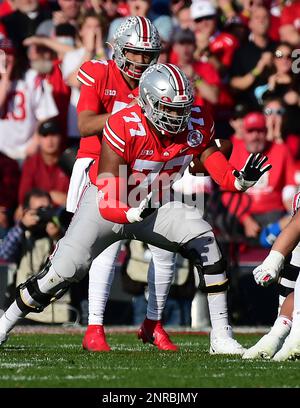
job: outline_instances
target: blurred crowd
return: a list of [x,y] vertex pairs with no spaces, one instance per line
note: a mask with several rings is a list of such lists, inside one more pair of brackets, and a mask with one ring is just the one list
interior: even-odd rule
[[[146,16],[155,24],[161,37],[162,49],[159,61],[177,64],[186,74],[193,84],[196,104],[209,106],[215,120],[216,138],[229,139],[234,144],[230,162],[239,169],[249,153],[265,152],[273,166],[272,170],[264,175],[259,182],[244,195],[222,192],[218,195],[220,206],[212,205],[212,211],[221,211],[232,218],[229,224],[219,223],[214,227],[222,234],[244,246],[268,248],[289,220],[292,200],[300,185],[300,69],[300,0],[48,0],[0,0],[0,236],[1,240],[0,260],[19,263],[20,244],[24,252],[24,241],[30,246],[28,231],[37,237],[46,236],[50,241],[44,249],[48,253],[67,227],[67,221],[63,214],[72,166],[72,158],[79,144],[76,108],[80,91],[80,83],[76,80],[78,68],[87,60],[113,58],[111,45],[116,29],[126,16]],[[40,264],[33,267],[30,259],[32,271],[39,270]],[[208,188],[208,197],[213,194],[213,186]],[[45,211],[36,216],[37,207]],[[219,220],[218,214],[213,214],[213,221]]]

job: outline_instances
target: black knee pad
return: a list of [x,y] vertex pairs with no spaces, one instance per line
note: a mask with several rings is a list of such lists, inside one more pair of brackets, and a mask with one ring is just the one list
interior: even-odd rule
[[[50,303],[58,299],[64,295],[68,289],[70,285],[67,281],[63,282],[56,286],[53,294],[42,293],[39,288],[38,284],[38,280],[42,278],[48,271],[52,263],[48,262],[44,269],[39,273],[29,278],[26,282],[19,285],[16,289],[16,301],[18,306],[23,312],[27,313],[31,312],[38,313],[42,312]],[[26,288],[30,296],[34,302],[34,304],[30,305],[25,302],[21,292]]]
[[[294,291],[294,287],[290,287],[294,282],[294,286],[300,272],[300,267],[293,265],[289,263],[286,263],[283,270],[282,270],[279,283],[279,295],[283,297],[287,297],[288,295]],[[282,279],[286,279],[286,280],[290,281],[290,285],[288,287],[283,281],[282,283]]]
[[218,261],[211,265],[203,266],[201,258],[196,250],[197,249],[188,249],[184,246],[180,251],[181,255],[190,260],[196,268],[199,276],[199,289],[204,293],[214,293],[223,292],[227,290],[228,286],[228,280],[226,277],[223,281],[214,283],[214,284],[207,286],[205,280],[205,275],[217,275],[221,274],[225,272],[226,274],[227,262],[223,257]]
[[[223,258],[222,257],[220,260],[213,264],[212,265],[202,266],[202,270],[203,276],[208,275],[214,275],[225,274],[225,278],[221,281],[217,281],[214,283],[209,285],[205,284],[205,287],[201,288],[202,292],[207,293],[217,293],[226,291],[228,288],[229,283],[226,274],[227,261]],[[205,282],[205,277],[204,280]]]

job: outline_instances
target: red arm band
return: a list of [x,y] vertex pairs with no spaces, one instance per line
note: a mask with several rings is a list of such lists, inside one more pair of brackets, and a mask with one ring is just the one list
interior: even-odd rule
[[99,210],[102,217],[107,220],[115,223],[122,224],[129,223],[125,213],[130,209],[126,203],[127,199],[127,182],[124,178],[108,176],[97,180],[97,184],[99,197]]
[[230,191],[238,191],[234,185],[235,178],[232,172],[235,168],[229,163],[225,157],[220,151],[216,151],[207,157],[203,164],[215,182],[219,185],[225,190]]

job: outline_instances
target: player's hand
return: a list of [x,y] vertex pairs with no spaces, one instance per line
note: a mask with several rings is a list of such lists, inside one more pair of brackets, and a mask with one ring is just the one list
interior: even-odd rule
[[272,168],[272,164],[269,164],[264,167],[262,167],[264,163],[268,160],[267,156],[264,156],[260,153],[257,154],[251,153],[248,158],[244,166],[240,171],[236,170],[233,171],[233,175],[236,177],[235,184],[236,189],[240,191],[245,191],[249,188],[256,184],[260,177],[266,172]]
[[146,197],[146,198],[141,201],[139,207],[134,208],[130,208],[126,213],[126,216],[129,222],[132,223],[136,222],[140,222],[156,209],[151,209],[149,206],[151,199],[152,195],[151,191]]
[[278,279],[279,274],[284,264],[284,257],[281,253],[277,251],[272,250],[268,256],[263,263],[254,269],[253,274],[255,280],[258,285],[263,286],[267,286],[271,283]]

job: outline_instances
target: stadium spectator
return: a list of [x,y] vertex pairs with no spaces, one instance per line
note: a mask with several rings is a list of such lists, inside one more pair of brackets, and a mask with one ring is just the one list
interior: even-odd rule
[[58,111],[52,94],[52,90],[46,80],[40,78],[37,72],[33,68],[27,69],[26,62],[23,56],[17,55],[10,40],[4,39],[0,41],[0,50],[4,51],[6,55],[6,71],[0,74],[0,134],[5,137],[1,137],[0,147],[0,151],[12,158],[23,160],[29,155],[34,153],[37,148],[37,137],[34,135],[38,121],[42,121],[57,115]]
[[282,99],[285,104],[290,106],[294,105],[299,106],[300,102],[300,82],[297,74],[292,72],[292,47],[287,43],[279,43],[277,46],[273,55],[273,65],[271,68],[271,74],[268,79],[268,82],[255,90],[256,96],[260,103],[262,98],[267,98],[269,94],[274,95]]
[[299,21],[300,17],[300,4],[299,0],[292,0],[288,2],[285,2],[283,8],[281,12],[280,21],[279,34],[280,32],[280,40],[288,42],[292,47],[298,47],[300,43]]
[[211,63],[202,61],[196,61],[194,58],[194,53],[196,46],[194,33],[188,29],[184,30],[178,29],[173,36],[173,50],[176,57],[176,64],[184,71],[188,78],[193,84],[195,92],[195,104],[202,106],[204,102],[208,102],[210,106],[217,103],[218,99],[218,89],[220,85],[220,78],[218,72]]
[[225,138],[230,136],[230,129],[228,125],[228,121],[234,105],[234,101],[228,88],[228,69],[231,64],[234,52],[238,46],[238,39],[229,33],[218,29],[218,23],[217,10],[208,0],[192,1],[191,11],[191,15],[194,21],[194,25],[196,38],[196,44],[195,59],[212,64],[218,72],[220,77],[218,96],[218,100],[214,110],[214,116],[216,128],[216,137]]
[[73,25],[77,28],[77,20],[80,14],[82,2],[82,0],[58,0],[57,2],[60,8],[58,11],[54,11],[50,17],[47,20],[42,22],[37,28],[36,32],[31,34],[43,35],[47,37],[52,37],[55,31],[55,27],[58,25],[68,23]]
[[225,32],[220,32],[217,27],[217,10],[209,0],[193,0],[191,7],[191,16],[194,21],[194,28],[196,36],[197,47],[197,51],[196,53],[199,59],[203,55],[207,55],[210,61],[214,63],[216,68],[221,72],[225,67],[225,69],[231,64],[234,52],[238,45],[238,40],[232,35]]
[[94,11],[99,15],[101,15],[104,23],[105,23],[103,28],[104,28],[103,36],[106,40],[108,33],[110,25],[115,19],[120,18],[123,16],[120,12],[119,5],[120,4],[119,0],[101,0],[99,3],[98,9],[94,4],[96,2],[92,2]]
[[233,133],[231,134],[230,139],[232,143],[235,148],[238,148],[239,144],[243,143],[244,133],[244,125],[243,120],[245,116],[249,113],[249,108],[244,104],[239,104],[239,103],[235,105],[231,118],[229,122],[232,129],[233,129]]
[[37,27],[44,21],[51,17],[51,12],[46,8],[40,6],[37,0],[14,0],[15,11],[14,12],[2,18],[2,21],[6,29],[8,37],[13,41],[14,45],[18,48],[22,48],[22,44],[25,38],[29,37],[35,34]]
[[[271,223],[277,222],[290,211],[292,198],[296,191],[295,172],[292,156],[285,145],[267,141],[267,129],[265,116],[259,112],[250,112],[244,118],[244,144],[239,143],[237,148],[234,147],[231,155],[230,162],[233,166],[239,166],[242,161],[247,157],[249,153],[263,153],[268,157],[273,166],[269,173],[261,178],[258,184],[246,192],[246,196],[250,196],[250,207],[248,208],[248,201],[247,197],[241,196],[237,216],[240,222],[243,227],[245,236],[253,243],[258,244],[259,234],[262,228]],[[230,204],[229,211],[237,206],[235,204],[238,198],[236,195]],[[224,205],[228,204],[230,198],[228,193],[224,193],[223,198]]]
[[0,18],[1,18],[12,13],[15,9],[14,2],[11,0],[3,0],[0,5]]
[[267,139],[279,143],[285,143],[293,158],[296,166],[296,180],[297,185],[300,185],[299,173],[300,165],[300,128],[299,121],[295,118],[298,118],[300,114],[300,107],[297,105],[290,105],[284,104],[281,98],[271,93],[269,93],[263,104],[263,111],[266,117],[266,121],[268,132]]
[[[62,235],[62,230],[54,215],[51,198],[47,192],[37,189],[33,189],[26,194],[20,220],[10,229],[0,245],[0,259],[7,262],[17,263],[17,267],[15,279],[12,285],[7,288],[7,297],[6,301],[15,294],[15,287],[19,285],[24,279],[27,279],[38,272],[40,268],[44,265],[54,248],[56,242]],[[50,308],[40,316],[37,317],[35,313],[30,315],[29,318],[38,321],[53,322],[53,313],[56,315],[61,306],[57,308]],[[61,322],[62,316],[56,316],[56,319]],[[68,317],[63,317],[64,321],[68,321]]]
[[267,136],[267,140],[273,142],[279,143],[283,143],[283,120],[286,110],[280,98],[275,97],[264,100],[264,105],[263,112],[266,118]]
[[96,13],[92,10],[85,13],[79,23],[79,27],[80,47],[65,54],[62,63],[62,73],[65,81],[71,88],[71,98],[68,113],[68,132],[69,144],[78,144],[80,135],[77,124],[77,114],[76,109],[79,97],[80,82],[77,79],[78,70],[84,62],[95,58],[100,59],[105,59],[105,54],[102,33],[101,21]]
[[0,240],[6,234],[7,230],[10,225],[13,213],[17,205],[18,198],[17,193],[19,185],[20,173],[19,167],[17,162],[4,155],[5,154],[0,153]]
[[170,56],[172,45],[172,38],[174,30],[174,24],[172,20],[169,16],[162,15],[155,20],[154,23],[158,31],[161,41],[161,50],[158,62],[162,63],[166,63],[170,62]]
[[270,74],[270,69],[272,62],[273,52],[275,49],[275,43],[271,41],[267,34],[270,22],[269,14],[266,8],[260,6],[253,9],[249,22],[250,34],[248,42],[235,51],[230,71],[231,79],[230,84],[235,93],[236,99],[240,102],[245,102],[257,109],[258,105],[257,99],[255,96],[255,88],[266,83]]
[[35,154],[24,161],[19,190],[19,203],[23,206],[27,192],[35,188],[41,189],[45,191],[49,194],[54,205],[59,206],[65,206],[67,193],[69,184],[69,178],[58,165],[58,161],[61,154],[61,146],[62,138],[57,120],[55,119],[51,119],[44,122],[38,127],[39,141],[39,151]]
[[71,51],[75,48],[75,40],[77,31],[75,27],[70,24],[66,23],[65,24],[61,24],[55,27],[55,32],[51,38],[43,35],[35,35],[27,38],[23,41],[23,45],[27,46],[34,45],[39,46],[43,46],[50,49],[56,53],[59,60],[63,60],[62,59],[66,52]]
[[67,131],[67,118],[70,98],[71,90],[69,86],[64,82],[60,66],[60,62],[57,58],[56,53],[49,48],[42,45],[37,45],[33,44],[28,47],[28,52],[27,52],[31,68],[33,68],[38,74],[36,81],[45,81],[50,87],[52,94],[54,100],[58,110],[58,117],[63,138],[63,145],[65,148],[66,142],[65,140]]
[[177,0],[172,0],[170,6],[171,11],[172,13],[174,24],[176,28],[186,29],[188,28],[192,30],[194,30],[194,22],[191,16],[190,8],[191,4],[191,1]]

